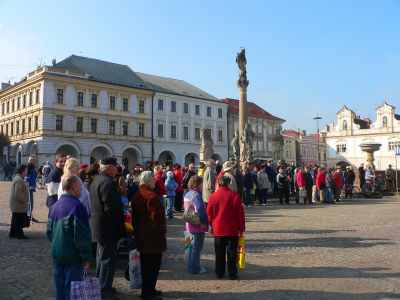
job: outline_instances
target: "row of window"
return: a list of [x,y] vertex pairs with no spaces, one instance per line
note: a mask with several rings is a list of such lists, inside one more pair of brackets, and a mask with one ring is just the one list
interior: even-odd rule
[[[382,128],[387,128],[388,126],[388,120],[387,116],[383,116],[382,121]],[[343,120],[342,125],[342,130],[346,131],[347,129],[348,131],[348,125],[346,120]]]
[[[175,113],[177,112],[177,108],[176,101],[171,101],[170,104],[170,112]],[[159,98],[158,103],[158,111],[162,112],[163,110],[164,112],[164,100]],[[189,114],[189,103],[183,103],[182,106],[182,110],[184,114]],[[201,116],[201,109],[200,105],[196,104],[195,107],[195,115]],[[211,106],[207,106],[206,111],[206,115],[211,118],[212,116],[212,108]],[[223,112],[222,108],[218,108],[218,118],[221,119],[223,118]]]
[[[347,151],[347,147],[346,144],[339,144],[337,145],[336,146],[336,153],[345,153]],[[396,147],[400,147],[400,142],[388,142],[388,150],[391,151],[395,151],[396,149]]]
[[1,113],[2,115],[10,113],[12,113],[19,110],[35,104],[39,104],[40,100],[40,89],[37,89],[35,92],[31,91],[28,93],[28,99],[26,94],[23,95],[13,99],[6,101],[8,102],[3,102],[1,108]]
[[[164,124],[158,124],[157,129],[157,135],[160,139],[165,137],[165,133]],[[188,126],[183,126],[182,131],[183,136],[183,140],[189,141],[190,137],[190,131]],[[177,137],[177,127],[175,124],[171,124],[170,127],[170,138],[172,139],[176,139]],[[201,130],[199,127],[195,127],[197,128],[194,128],[194,136],[195,140],[200,140],[201,138]],[[219,128],[221,129],[218,129],[218,142],[222,143],[223,141],[223,129]],[[210,130],[211,132],[211,129],[207,129]],[[212,132],[211,135],[212,137]]]
[[38,116],[34,116],[33,118],[29,117],[25,119],[17,120],[18,121],[8,123],[4,125],[0,125],[0,130],[2,134],[5,134],[11,137],[15,135],[18,135],[32,132],[38,130],[39,126]]
[[[84,106],[84,96],[85,98],[84,92],[80,91],[77,94],[76,104],[79,108]],[[64,90],[62,89],[57,89],[57,104],[62,105],[64,104]],[[91,98],[90,107],[93,108],[98,108],[98,96],[95,92],[91,94]],[[115,96],[111,95],[110,97],[109,95],[109,109],[113,111],[117,110],[116,109],[116,104],[117,100]],[[145,100],[143,99],[138,99],[138,113],[145,113]],[[125,97],[122,100],[122,111],[127,112],[129,111],[129,99]]]
[[[84,117],[76,117],[76,133],[84,133],[84,125],[83,127]],[[98,119],[94,118],[90,118],[90,133],[95,134],[98,132]],[[64,117],[63,115],[56,115],[56,131],[63,131]],[[116,135],[116,120],[108,120],[108,127],[110,135]],[[145,137],[145,124],[140,122],[138,124],[138,137]],[[122,121],[122,136],[128,136],[128,132],[129,124],[127,121]]]

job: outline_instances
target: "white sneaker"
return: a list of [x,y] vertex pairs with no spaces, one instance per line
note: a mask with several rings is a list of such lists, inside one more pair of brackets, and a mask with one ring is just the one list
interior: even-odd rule
[[201,267],[199,273],[200,274],[204,274],[208,272],[206,268],[205,267]]

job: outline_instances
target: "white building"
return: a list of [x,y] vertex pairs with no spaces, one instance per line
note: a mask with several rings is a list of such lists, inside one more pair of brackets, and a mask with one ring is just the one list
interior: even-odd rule
[[199,154],[201,142],[201,128],[210,130],[214,145],[215,160],[226,160],[228,156],[227,129],[227,105],[213,96],[198,88],[182,80],[163,77],[140,73],[137,73],[141,78],[155,93],[153,104],[153,124],[154,146],[154,159],[164,162],[168,161],[181,164],[187,164],[191,162],[199,163]]
[[98,160],[106,156],[114,156],[121,160],[126,157],[131,165],[151,159],[151,103],[154,92],[127,66],[73,55],[52,66],[41,67],[27,75],[22,81],[0,90],[0,103],[1,107],[0,130],[10,137],[11,145],[7,152],[7,156],[18,163],[25,162],[28,156],[35,155],[41,164],[47,160],[53,160],[55,153],[60,152],[72,155],[87,163],[94,159]]
[[327,159],[328,166],[333,166],[340,162],[358,166],[366,161],[366,155],[360,150],[360,144],[369,142],[380,143],[381,147],[379,151],[375,152],[375,165],[378,170],[385,170],[389,164],[395,165],[394,149],[396,145],[400,145],[400,116],[395,113],[395,107],[385,102],[385,103],[376,109],[376,120],[373,122],[367,119],[362,119],[353,111],[345,106],[337,113],[336,122],[327,126],[324,133],[326,140],[328,156]]

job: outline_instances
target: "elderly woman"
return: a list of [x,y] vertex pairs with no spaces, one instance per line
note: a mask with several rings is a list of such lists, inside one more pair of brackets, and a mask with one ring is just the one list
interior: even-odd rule
[[27,165],[21,165],[18,169],[12,183],[10,197],[10,208],[12,213],[11,224],[9,235],[9,238],[25,239],[28,238],[24,235],[23,228],[26,226],[27,218],[28,205],[29,195],[28,187],[24,180],[24,179],[27,174]]
[[162,253],[166,250],[166,226],[165,213],[158,194],[155,191],[155,181],[151,171],[145,171],[140,175],[139,182],[139,190],[134,196],[131,202],[132,203],[134,234],[137,243],[137,247],[140,254],[142,281],[142,291],[141,295],[143,300],[155,300],[160,299],[160,292],[155,289],[158,276],[161,264]]
[[[63,171],[63,175],[62,178],[67,178],[73,176],[77,176],[79,177],[80,170],[80,166],[79,161],[75,158],[70,157],[66,160]],[[90,195],[86,187],[81,180],[81,191],[79,199],[86,209],[89,216],[89,218],[91,214],[90,201]],[[57,192],[58,199],[66,192],[62,189],[62,185],[60,184],[58,190],[58,194]]]
[[204,242],[205,234],[208,230],[208,221],[203,200],[201,195],[202,183],[203,181],[201,177],[195,175],[191,177],[188,183],[189,191],[185,194],[184,201],[184,208],[186,212],[190,210],[194,211],[198,215],[200,222],[199,224],[193,224],[186,221],[186,230],[191,243],[190,247],[187,248],[187,268],[189,273],[196,274],[202,274],[206,272],[206,269],[200,266],[200,257]]

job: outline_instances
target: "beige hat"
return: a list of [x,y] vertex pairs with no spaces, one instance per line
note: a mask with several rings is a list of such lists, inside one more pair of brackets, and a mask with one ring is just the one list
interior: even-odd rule
[[232,170],[236,167],[236,163],[233,161],[226,161],[223,165],[223,170],[224,172],[228,172]]

